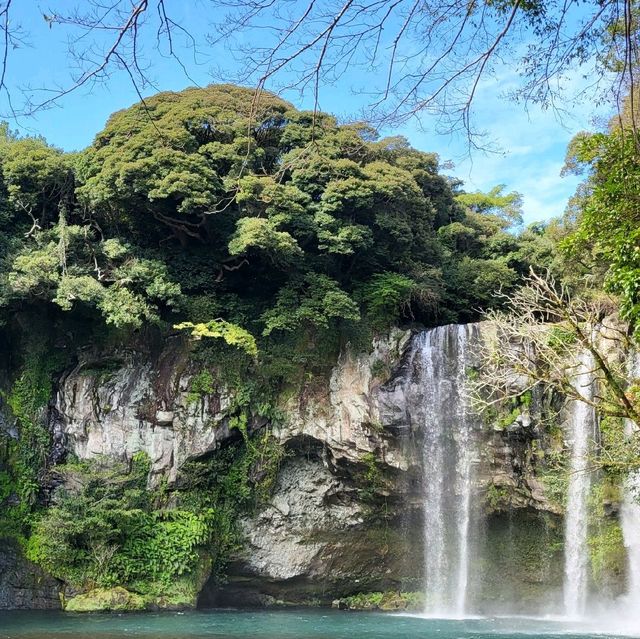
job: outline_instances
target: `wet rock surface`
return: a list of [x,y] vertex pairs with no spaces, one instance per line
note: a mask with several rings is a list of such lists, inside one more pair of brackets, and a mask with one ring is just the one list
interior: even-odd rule
[[13,609],[57,609],[61,607],[59,595],[60,585],[58,581],[47,575],[37,566],[24,558],[18,546],[12,542],[0,540],[0,610]]

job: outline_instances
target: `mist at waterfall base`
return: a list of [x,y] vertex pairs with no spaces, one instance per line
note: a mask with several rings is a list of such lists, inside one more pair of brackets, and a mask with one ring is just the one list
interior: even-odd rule
[[203,639],[207,638],[230,639],[351,639],[362,637],[369,639],[488,639],[524,639],[543,636],[549,638],[570,636],[580,639],[615,635],[594,634],[587,626],[581,628],[561,622],[520,618],[494,618],[455,620],[440,620],[384,613],[364,613],[311,609],[300,610],[260,611],[195,611],[183,613],[103,614],[75,614],[55,612],[0,612],[0,639],[111,639],[125,639],[132,636],[141,639]]
[[[597,432],[597,418],[594,410],[587,402],[570,401],[566,409],[564,430],[569,452],[570,469],[564,523],[564,583],[533,611],[520,601],[518,592],[489,611],[475,604],[472,594],[482,589],[483,574],[474,573],[473,563],[483,551],[479,541],[482,529],[482,513],[473,505],[478,503],[474,489],[482,455],[481,444],[482,419],[470,407],[465,388],[468,373],[478,362],[474,361],[481,336],[481,324],[443,326],[422,332],[413,340],[404,392],[411,397],[410,405],[418,407],[410,417],[413,430],[420,433],[423,463],[425,608],[422,618],[439,619],[470,619],[484,615],[511,615],[516,627],[524,617],[558,624],[557,632],[590,632],[640,636],[640,472],[627,479],[621,511],[621,521],[628,562],[627,593],[613,600],[589,591],[588,504],[592,478],[589,462]],[[594,362],[590,352],[578,353],[572,374],[574,389],[589,401],[595,399]],[[632,377],[640,377],[640,359],[638,355],[630,364]]]

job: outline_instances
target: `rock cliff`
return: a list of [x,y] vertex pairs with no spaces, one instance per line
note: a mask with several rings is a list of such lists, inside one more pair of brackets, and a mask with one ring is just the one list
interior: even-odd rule
[[[415,382],[411,332],[395,330],[384,338],[375,340],[369,353],[344,352],[326,381],[311,380],[298,393],[280,402],[285,418],[273,432],[287,450],[269,503],[252,517],[244,517],[240,523],[245,543],[229,562],[225,584],[211,579],[200,594],[200,605],[292,603],[329,603],[337,597],[379,590],[421,590],[423,574],[423,458],[421,444],[425,422],[418,389],[407,390]],[[193,394],[193,378],[199,373],[184,342],[175,337],[155,354],[133,350],[114,354],[84,353],[75,367],[61,375],[50,410],[50,424],[59,459],[72,455],[81,460],[99,457],[125,460],[142,450],[151,458],[150,485],[166,480],[169,486],[178,481],[184,463],[213,455],[239,434],[230,425],[227,410],[234,398],[220,383],[208,392]],[[540,477],[546,453],[559,445],[541,425],[550,400],[542,394],[508,415],[497,415],[478,429],[473,492],[474,506],[486,520],[478,560],[485,561],[499,538],[509,554],[524,559],[503,565],[502,577],[492,568],[494,586],[491,592],[477,588],[478,598],[488,608],[519,584],[526,583],[532,600],[558,585],[560,577],[549,554],[526,531],[538,528],[553,537],[561,508],[550,498]],[[55,597],[38,594],[30,598],[14,595],[13,604],[46,607]],[[265,423],[257,417],[249,428],[258,429]],[[52,593],[50,580],[46,592]]]
[[61,584],[57,581],[44,573],[39,567],[23,558],[20,550],[15,544],[0,540],[0,610],[8,608],[21,609],[53,609],[60,608],[60,602],[59,591]]

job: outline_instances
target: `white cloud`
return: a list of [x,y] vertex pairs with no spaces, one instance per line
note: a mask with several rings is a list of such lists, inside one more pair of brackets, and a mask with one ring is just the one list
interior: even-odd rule
[[[474,107],[477,127],[486,132],[488,141],[497,145],[502,152],[497,153],[469,152],[462,136],[445,138],[426,134],[416,125],[408,125],[403,131],[417,148],[438,152],[442,160],[452,159],[455,165],[454,174],[465,182],[466,190],[487,190],[498,184],[506,184],[508,191],[517,191],[523,195],[525,223],[545,220],[562,214],[580,180],[574,176],[560,177],[567,144],[576,133],[589,128],[594,117],[604,113],[603,108],[597,114],[592,101],[577,105],[560,119],[551,109],[545,110],[535,105],[526,108],[502,97],[514,84],[514,73],[507,71],[497,79],[492,78],[485,81],[478,92]],[[567,80],[573,92],[585,82],[581,74]]]

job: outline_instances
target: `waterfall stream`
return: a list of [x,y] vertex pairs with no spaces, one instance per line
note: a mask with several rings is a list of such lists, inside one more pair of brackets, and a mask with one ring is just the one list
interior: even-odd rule
[[[485,519],[477,506],[482,500],[473,490],[483,482],[479,467],[481,444],[487,438],[480,416],[473,411],[464,394],[468,370],[476,363],[476,345],[480,339],[479,324],[441,326],[421,333],[413,340],[403,387],[410,421],[420,447],[417,451],[422,457],[422,476],[425,614],[431,616],[461,618],[484,609],[479,587],[486,576],[482,561],[487,559],[486,549],[477,541],[483,535]],[[597,431],[596,412],[591,404],[597,396],[594,358],[586,351],[577,355],[572,378],[573,387],[586,401],[572,400],[567,407],[564,430],[569,452],[569,470],[564,523],[564,562],[563,607],[566,618],[583,623],[601,617],[606,605],[601,593],[589,592],[589,548],[588,539],[589,501],[594,475],[590,468]],[[640,620],[640,470],[627,479],[620,515],[628,561],[627,593],[615,608],[626,618],[631,618],[636,627]],[[630,378],[640,378],[640,355],[631,363]],[[626,426],[629,437],[637,427],[629,421]],[[513,591],[513,603],[518,606],[519,593]],[[590,601],[595,606],[591,611],[587,606]]]
[[423,437],[425,579],[426,612],[437,616],[463,616],[467,611],[467,598],[472,517],[473,462],[476,455],[474,431],[479,419],[470,412],[464,397],[466,370],[477,328],[472,325],[451,325],[436,328],[423,333],[415,339],[412,355],[414,374],[412,380],[414,392],[419,400],[413,404],[418,406],[417,425]]
[[[624,485],[623,500],[621,511],[621,523],[623,534],[624,544],[627,550],[627,565],[628,569],[627,586],[627,592],[625,598],[625,609],[631,613],[637,623],[640,623],[640,471],[635,471],[628,476]],[[634,380],[640,378],[640,357],[638,353],[634,353],[630,356],[628,369],[629,379]],[[638,430],[638,426],[630,420],[625,420],[625,436],[630,437]]]
[[626,598],[626,610],[631,611],[640,623],[640,502],[640,471],[636,471],[628,477],[625,485],[624,496],[621,512],[621,520],[624,542],[627,550],[628,584]]
[[[592,442],[595,436],[596,419],[594,410],[588,403],[578,400],[571,403],[568,422],[568,435],[570,447],[570,469],[565,521],[565,551],[564,610],[566,615],[573,618],[583,616],[586,609],[588,589],[588,547],[587,542],[588,500],[591,483],[591,474],[589,470],[589,455]],[[577,370],[573,382],[574,389],[587,400],[594,400],[593,375],[594,364],[592,355],[586,351],[578,357]]]

